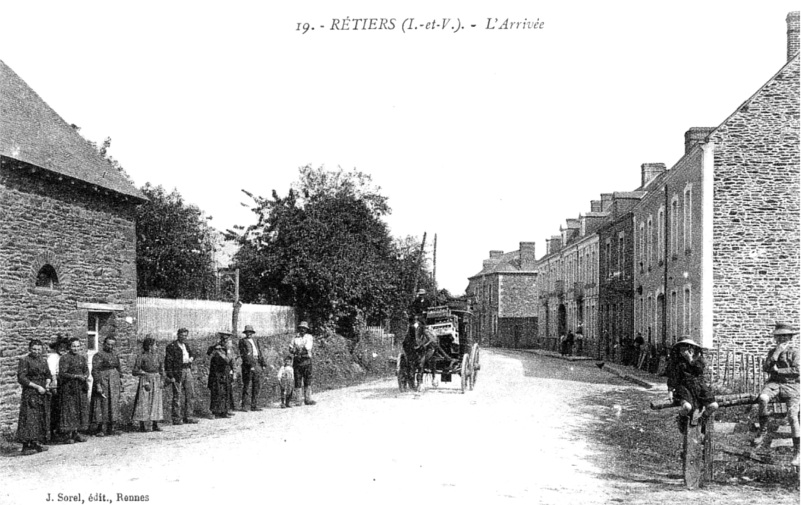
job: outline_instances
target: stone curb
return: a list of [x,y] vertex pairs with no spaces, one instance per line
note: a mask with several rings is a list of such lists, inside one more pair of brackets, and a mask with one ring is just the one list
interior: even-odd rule
[[[625,380],[632,382],[646,389],[654,389],[665,388],[664,384],[651,382],[631,374],[626,373],[614,365],[610,365],[605,362],[602,369]],[[584,356],[563,356],[557,352],[534,349],[521,349],[521,351],[532,353],[537,355],[570,361],[598,361],[593,358]]]

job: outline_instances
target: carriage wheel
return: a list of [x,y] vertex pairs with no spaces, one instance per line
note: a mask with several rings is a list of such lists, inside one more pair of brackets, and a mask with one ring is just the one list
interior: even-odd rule
[[475,384],[477,377],[478,372],[480,369],[480,351],[479,344],[475,343],[472,348],[470,358],[470,363],[472,372],[471,377],[470,390],[472,390]]
[[468,354],[464,354],[461,363],[461,369],[460,373],[461,381],[461,392],[465,393],[466,388],[472,389],[472,375],[470,369],[470,359]]

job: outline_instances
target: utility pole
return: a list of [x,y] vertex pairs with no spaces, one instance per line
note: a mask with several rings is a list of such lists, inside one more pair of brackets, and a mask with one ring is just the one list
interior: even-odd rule
[[418,255],[417,261],[417,265],[415,271],[413,292],[412,293],[412,297],[416,296],[418,288],[419,282],[419,274],[420,268],[422,264],[422,259],[424,251],[427,233],[425,231],[424,233],[420,249]]
[[239,287],[240,283],[240,272],[238,268],[232,270],[228,269],[220,269],[219,271],[220,275],[229,277],[233,283],[233,302],[232,319],[231,330],[234,335],[237,335],[238,325],[238,318],[240,309],[242,304],[240,300],[240,291]]
[[437,234],[435,233],[433,248],[433,281],[435,293],[434,294],[435,298],[438,291],[436,274],[437,272]]

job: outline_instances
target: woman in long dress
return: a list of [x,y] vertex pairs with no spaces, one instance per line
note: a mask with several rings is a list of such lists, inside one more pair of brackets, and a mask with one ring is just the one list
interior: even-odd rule
[[215,418],[223,418],[232,417],[229,412],[229,392],[231,385],[230,377],[232,373],[231,364],[226,353],[225,347],[223,343],[217,343],[214,347],[210,359],[208,385],[210,392],[210,409]]
[[60,358],[58,384],[60,415],[59,427],[61,432],[67,435],[67,443],[84,442],[87,440],[78,431],[88,429],[89,412],[88,389],[89,370],[86,356],[80,352],[82,345],[78,338],[74,337],[70,339],[70,352]]
[[29,354],[20,359],[18,365],[18,382],[23,386],[18,424],[17,439],[23,444],[22,455],[28,455],[48,450],[43,444],[49,439],[50,427],[49,412],[50,400],[47,396],[47,389],[51,380],[51,375],[46,360],[42,355],[42,342],[36,339],[29,341]]
[[157,346],[154,338],[147,336],[142,343],[143,351],[136,359],[131,374],[139,378],[133,409],[132,422],[139,422],[141,432],[147,431],[152,422],[152,431],[162,431],[158,424],[163,420],[163,397],[164,363],[163,359],[157,352]]

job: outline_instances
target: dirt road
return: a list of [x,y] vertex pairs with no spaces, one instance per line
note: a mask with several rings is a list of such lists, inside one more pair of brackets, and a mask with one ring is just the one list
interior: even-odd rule
[[[572,364],[522,353],[485,351],[475,391],[460,394],[459,379],[421,393],[399,393],[394,379],[318,394],[318,406],[281,409],[274,405],[262,412],[239,413],[231,420],[202,420],[199,425],[166,426],[164,433],[131,434],[103,439],[92,438],[85,444],[51,446],[51,451],[33,456],[0,458],[0,504],[47,503],[48,494],[56,504],[58,495],[79,496],[87,504],[92,493],[101,493],[110,502],[119,501],[118,493],[130,497],[146,496],[149,504],[236,502],[274,503],[278,501],[338,503],[493,503],[512,500],[527,503],[567,504],[626,503],[647,499],[648,485],[631,485],[609,479],[602,447],[587,438],[588,426],[615,414],[613,405],[588,409],[581,399],[635,387],[586,363]],[[661,488],[658,504],[688,498],[677,481],[675,490]]]

